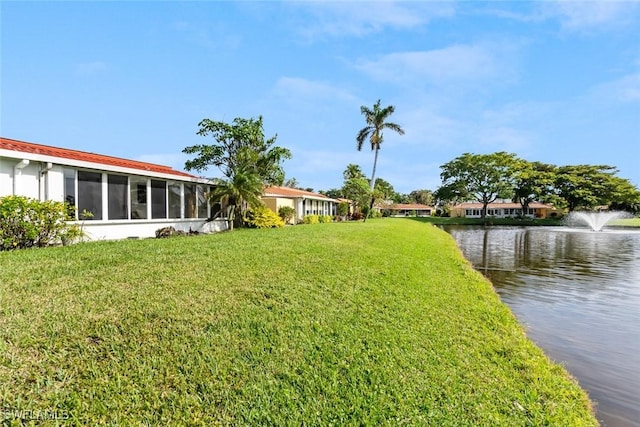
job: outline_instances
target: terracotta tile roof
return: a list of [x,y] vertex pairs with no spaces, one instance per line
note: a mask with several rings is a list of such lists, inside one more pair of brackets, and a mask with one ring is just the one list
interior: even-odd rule
[[299,198],[306,198],[323,199],[329,201],[337,202],[337,200],[331,198],[325,195],[288,187],[271,186],[265,188],[263,192],[264,196],[271,197]]
[[92,163],[98,168],[102,165],[116,166],[130,169],[174,175],[185,177],[196,178],[195,176],[187,173],[175,170],[168,166],[161,165],[138,161],[81,151],[49,146],[21,141],[0,137],[0,149],[13,151],[61,158]]
[[[495,202],[490,204],[486,207],[489,209],[493,209],[504,208],[512,209],[523,208],[519,203],[507,202]],[[466,202],[451,207],[454,209],[481,209],[483,206],[483,204],[478,202]],[[554,207],[550,205],[545,204],[538,202],[533,202],[529,204],[529,208],[546,208],[553,209]]]

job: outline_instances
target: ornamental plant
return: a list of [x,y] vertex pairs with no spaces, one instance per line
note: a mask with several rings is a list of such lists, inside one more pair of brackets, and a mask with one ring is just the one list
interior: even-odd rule
[[252,228],[281,228],[285,226],[283,219],[270,209],[264,206],[258,206],[253,208],[247,213],[246,224]]
[[294,218],[295,214],[295,210],[293,207],[287,206],[281,206],[278,210],[278,215],[282,218],[285,223],[287,223],[292,219]]
[[0,198],[0,250],[10,250],[70,243],[81,238],[83,233],[78,224],[71,224],[66,221],[74,219],[69,216],[70,206],[62,202],[50,201],[41,201],[21,196],[6,196]]

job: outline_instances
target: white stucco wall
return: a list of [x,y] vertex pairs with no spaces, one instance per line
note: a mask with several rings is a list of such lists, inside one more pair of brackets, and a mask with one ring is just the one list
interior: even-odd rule
[[206,223],[204,219],[195,219],[191,220],[148,220],[132,221],[128,220],[110,221],[93,221],[89,220],[82,222],[80,221],[76,223],[81,225],[86,235],[86,240],[115,240],[131,238],[148,238],[155,237],[156,230],[166,227],[173,226],[177,231],[189,232],[189,230],[196,231],[200,233],[210,233],[224,231],[228,229],[226,220],[216,220]]

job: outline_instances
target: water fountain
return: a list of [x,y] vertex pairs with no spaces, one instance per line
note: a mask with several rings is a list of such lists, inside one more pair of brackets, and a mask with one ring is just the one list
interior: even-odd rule
[[594,212],[586,211],[580,211],[578,212],[573,212],[569,214],[566,221],[567,225],[586,224],[592,231],[602,231],[603,227],[613,220],[627,216],[625,212],[609,211]]

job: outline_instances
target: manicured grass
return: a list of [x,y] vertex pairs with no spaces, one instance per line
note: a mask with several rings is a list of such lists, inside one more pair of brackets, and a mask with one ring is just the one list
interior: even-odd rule
[[635,217],[633,218],[627,218],[615,220],[611,222],[611,225],[615,226],[630,227],[640,227],[640,217]]
[[63,423],[75,425],[271,425],[596,426],[587,396],[560,366],[554,364],[529,340],[509,310],[503,305],[489,283],[464,260],[451,237],[435,227],[416,221],[399,219],[348,223],[304,225],[275,230],[242,230],[214,235],[155,240],[88,243],[76,246],[0,253],[0,408],[16,411],[61,411],[71,417]]

